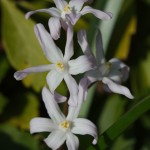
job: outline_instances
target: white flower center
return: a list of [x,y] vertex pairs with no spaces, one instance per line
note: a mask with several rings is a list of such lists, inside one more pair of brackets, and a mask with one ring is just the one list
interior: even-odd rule
[[62,122],[59,124],[60,129],[64,130],[62,131],[67,131],[70,127],[70,122],[66,120]]
[[68,4],[66,5],[65,5],[61,14],[61,17],[65,20],[66,20],[66,16],[64,15],[72,13],[72,6],[71,8]]
[[71,8],[68,4],[64,7],[63,11],[66,13],[71,13],[72,10],[72,6]]
[[108,75],[112,66],[112,63],[108,62],[107,62],[103,64],[102,64],[99,69],[102,75],[104,76]]
[[62,62],[58,62],[57,61],[56,66],[59,70],[63,71],[65,68],[64,64]]

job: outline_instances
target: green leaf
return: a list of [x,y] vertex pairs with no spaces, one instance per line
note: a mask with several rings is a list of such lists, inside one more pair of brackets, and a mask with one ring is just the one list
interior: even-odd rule
[[136,1],[137,9],[137,29],[136,33],[133,37],[132,39],[130,55],[129,59],[131,66],[132,64],[131,76],[132,88],[133,86],[134,94],[135,96],[140,97],[145,94],[142,93],[149,93],[150,83],[150,75],[149,77],[150,71],[149,67],[150,65],[150,31],[149,33],[150,22],[146,19],[150,17],[150,3],[149,3],[145,1]]
[[122,136],[120,136],[115,142],[111,148],[111,150],[133,150],[134,149],[135,139],[133,138],[125,138]]
[[24,94],[20,93],[18,93],[20,94],[14,97],[16,98],[11,98],[11,100],[6,110],[4,115],[2,116],[3,120],[7,120],[5,121],[10,123],[23,129],[29,129],[29,123],[32,118],[40,116],[39,115],[39,101],[37,97],[33,93],[29,92],[25,92]]
[[39,145],[38,141],[33,138],[30,134],[20,130],[18,128],[5,124],[1,124],[0,127],[0,137],[1,149],[4,150],[4,149],[7,150],[11,150],[9,149],[16,150],[39,150],[38,144]]
[[150,110],[150,96],[146,97],[146,98],[142,100],[138,103],[129,111],[119,119],[109,128],[103,133],[100,135],[98,145],[101,150],[103,150],[109,147],[114,140],[122,133],[136,120],[143,115],[146,111]]
[[113,96],[111,96],[107,99],[106,100],[105,106],[101,109],[103,109],[101,115],[99,119],[99,123],[98,123],[100,130],[100,132],[103,132],[104,131],[114,123],[121,115],[123,113],[125,104],[128,101],[124,101],[121,97],[122,96],[115,95]]
[[120,12],[122,5],[124,1],[125,0],[110,0],[108,1],[107,2],[107,3],[105,7],[105,11],[110,12],[113,14],[113,18],[111,20],[107,21],[105,21],[101,22],[100,27],[100,29],[102,33],[103,38],[103,42],[104,50],[106,51],[111,37],[114,27]]
[[82,117],[87,117],[88,113],[90,109],[90,108],[93,98],[95,90],[95,87],[97,86],[92,86],[94,87],[91,87],[88,91],[87,99],[86,100],[83,104],[80,110],[80,112],[79,116]]
[[[40,65],[48,63],[45,58],[41,48],[34,34],[34,29],[33,31],[34,23],[34,22],[30,20],[25,20],[24,14],[18,9],[12,1],[6,0],[2,0],[2,38],[4,47],[6,51],[6,53],[11,64],[14,68],[18,70],[33,66]],[[42,88],[45,83],[45,75],[41,74],[37,74],[35,75],[31,75],[27,77],[27,78],[23,80],[24,84],[29,87],[31,86],[37,91],[38,91]]]
[[131,37],[136,31],[136,24],[135,9],[135,5],[134,0],[129,0],[131,1],[124,1],[122,5],[121,4],[121,9],[116,21],[109,44],[107,50],[107,58],[110,59],[114,56],[120,59],[127,59],[128,53],[130,49]]

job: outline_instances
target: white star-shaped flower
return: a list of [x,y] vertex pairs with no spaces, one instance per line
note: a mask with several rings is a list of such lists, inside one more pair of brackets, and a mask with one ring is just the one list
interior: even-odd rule
[[126,80],[128,78],[129,68],[129,67],[119,60],[115,58],[112,59],[107,62],[106,61],[104,55],[102,41],[101,34],[99,30],[98,31],[96,39],[96,55],[94,56],[90,49],[89,45],[88,45],[86,32],[84,30],[80,30],[78,34],[78,41],[84,53],[93,60],[93,64],[95,64],[95,69],[91,70],[86,73],[86,77],[88,81],[86,81],[88,86],[92,83],[96,81],[102,81],[102,82],[105,86],[106,89],[115,93],[121,94],[131,99],[133,99],[133,97],[129,90],[129,89],[124,86],[120,85],[121,82]]
[[63,55],[62,51],[58,48],[51,37],[51,36],[46,30],[42,24],[37,24],[35,27],[35,32],[36,36],[40,43],[46,57],[52,64],[45,65],[33,67],[22,70],[15,72],[14,76],[17,80],[21,80],[31,73],[42,72],[49,71],[49,72],[46,78],[51,91],[53,93],[58,86],[62,81],[64,79],[68,87],[70,94],[72,97],[71,101],[69,101],[69,104],[74,105],[76,105],[76,96],[78,92],[78,86],[75,80],[71,75],[76,75],[82,73],[83,73],[89,70],[93,67],[88,58],[85,54],[81,56],[76,59],[70,60],[74,53],[73,46],[73,33],[72,26],[69,26],[67,30],[67,39],[64,56]]
[[[26,14],[26,18],[28,18],[33,14],[37,12],[45,12],[51,15],[52,16],[49,20],[49,26],[50,32],[54,40],[58,39],[60,36],[60,30],[61,26],[66,30],[68,25],[68,21],[72,23],[73,26],[83,14],[91,13],[97,17],[98,18],[104,20],[108,20],[112,18],[112,14],[108,12],[105,12],[98,10],[91,8],[93,7],[87,6],[84,7],[83,6],[85,2],[89,1],[87,0],[70,0],[69,3],[67,1],[63,0],[54,0],[54,2],[56,6],[56,8],[54,7],[46,9],[41,9],[33,11],[31,11]],[[81,8],[83,7],[83,9]]]
[[80,109],[83,101],[82,98],[82,90],[80,91],[79,89],[78,100],[78,106],[76,107],[69,106],[69,111],[67,117],[65,117],[63,113],[61,111],[55,99],[54,100],[54,96],[45,86],[42,91],[42,95],[45,106],[49,115],[51,119],[37,117],[39,118],[33,118],[30,123],[30,132],[32,133],[47,132],[51,132],[48,137],[44,140],[47,145],[52,149],[55,150],[59,148],[65,141],[68,148],[68,150],[77,150],[79,146],[79,141],[76,135],[73,134],[79,134],[83,135],[88,134],[94,137],[93,144],[97,144],[97,129],[95,125],[90,121],[86,119],[81,118],[77,118]]

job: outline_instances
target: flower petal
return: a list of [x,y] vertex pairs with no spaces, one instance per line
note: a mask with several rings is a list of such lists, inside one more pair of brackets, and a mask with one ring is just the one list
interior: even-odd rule
[[87,96],[88,87],[94,82],[90,81],[87,77],[85,77],[81,79],[79,83],[79,94],[78,94],[81,100],[86,100]]
[[133,99],[134,98],[132,94],[130,93],[129,89],[121,85],[117,84],[109,79],[105,77],[104,77],[102,81],[105,85],[106,83],[108,87],[112,92],[116,93],[121,94],[129,98],[129,99]]
[[58,40],[56,39],[60,38],[60,28],[61,30],[60,18],[52,17],[48,20],[50,21],[48,22],[51,35],[53,39]]
[[94,81],[98,80],[101,81],[103,77],[101,74],[101,73],[98,69],[94,69],[89,71],[86,73],[86,75],[90,81],[96,82]]
[[57,61],[58,61],[62,60],[63,56],[63,55],[59,48],[57,47],[52,38],[45,28],[42,24],[39,24],[35,25],[35,32],[36,36],[40,43],[42,47],[45,54],[45,55],[49,61],[55,63]]
[[65,6],[66,4],[67,6],[67,2],[64,0],[54,0],[54,2],[57,8],[61,10],[62,12]]
[[79,83],[79,89],[77,102],[78,102],[76,107],[74,107],[70,105],[68,109],[68,114],[66,119],[70,121],[72,121],[76,118],[78,117],[82,104],[86,98],[87,94],[88,87],[91,83],[85,76],[84,79],[83,77]]
[[64,79],[67,85],[68,89],[70,93],[70,98],[68,102],[68,104],[73,106],[77,106],[77,102],[78,98],[77,99],[78,94],[77,96],[78,92],[78,86],[75,80],[71,75],[66,73],[65,75],[64,73]]
[[44,142],[52,149],[55,150],[59,148],[65,141],[66,140],[66,136],[65,132],[59,130],[55,130],[57,131],[53,131],[45,140],[44,138]]
[[54,123],[59,123],[64,121],[65,120],[65,116],[64,115],[61,111],[57,103],[54,98],[54,96],[45,86],[42,91],[42,97],[45,104],[45,106],[50,117],[51,117],[52,121],[56,122]]
[[66,144],[68,149],[69,150],[77,150],[79,146],[79,141],[78,137],[74,135],[70,132],[68,133],[67,134]]
[[63,96],[56,92],[54,92],[54,99],[55,99],[57,103],[61,103],[66,101],[68,99],[64,96]]
[[97,63],[100,64],[104,63],[105,62],[105,58],[103,49],[102,38],[100,30],[97,30],[96,43],[96,55]]
[[68,26],[66,22],[67,21],[65,21],[62,19],[60,20],[62,28],[66,31],[67,31]]
[[17,80],[21,80],[31,73],[43,72],[48,71],[49,71],[54,68],[54,65],[52,64],[48,65],[44,65],[32,67],[22,70],[18,71],[14,73],[14,78]]
[[72,25],[68,24],[67,33],[67,39],[65,48],[64,61],[68,62],[68,60],[72,57],[74,53],[73,44],[73,30]]
[[81,16],[82,15],[78,13],[77,15],[75,12],[71,12],[73,13],[67,14],[65,15],[67,19],[68,21],[69,19],[69,22],[73,25],[75,25],[77,21],[78,21]]
[[92,56],[93,58],[93,54],[91,52],[88,41],[87,40],[87,35],[85,30],[80,30],[77,35],[78,41],[79,44],[82,49],[83,53],[88,56]]
[[72,0],[69,2],[69,6],[70,6],[74,9],[75,13],[76,11],[79,12],[82,8],[83,4],[87,1],[89,0]]
[[94,137],[94,139],[92,143],[95,144],[96,144],[98,139],[97,130],[96,126],[90,121],[86,119],[80,118],[76,118],[73,122],[74,125],[72,129],[72,133],[77,134],[83,135],[88,134]]
[[109,74],[109,76],[112,80],[117,82],[126,81],[129,75],[129,67],[121,61],[115,58],[114,58],[109,61],[112,65],[111,70]]
[[80,14],[85,15],[83,14],[91,13],[97,17],[98,18],[104,20],[110,20],[112,17],[112,13],[108,12],[104,12],[96,9],[93,9],[93,8],[89,6],[85,6],[80,12]]
[[36,117],[38,118],[33,118],[30,122],[30,132],[31,134],[41,132],[52,132],[52,131],[57,129],[57,127],[51,119]]
[[63,79],[63,74],[59,72],[58,72],[55,70],[51,70],[48,74],[46,78],[48,84],[51,92],[53,93],[55,90],[59,85]]
[[92,69],[93,68],[93,64],[92,64],[87,56],[83,55],[81,57],[80,55],[77,59],[71,60],[68,62],[69,68],[69,73],[73,75],[77,75],[78,74],[83,73]]
[[60,9],[59,11],[57,8],[52,8],[54,7],[47,9],[41,9],[33,11],[31,11],[27,13],[26,12],[25,18],[27,19],[32,15],[35,13],[40,12],[44,12],[49,14],[55,17],[60,17],[61,15]]

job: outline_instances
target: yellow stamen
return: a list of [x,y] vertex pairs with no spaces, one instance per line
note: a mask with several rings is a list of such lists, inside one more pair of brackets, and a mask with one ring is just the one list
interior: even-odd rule
[[112,63],[111,62],[107,62],[105,65],[110,69],[112,67]]
[[56,64],[56,68],[57,67],[62,70],[64,70],[64,64],[61,62],[57,62]]
[[65,129],[68,129],[70,125],[71,124],[67,121],[65,121],[61,123],[58,125]]
[[68,5],[66,5],[63,10],[65,11],[63,12],[71,12],[72,10],[72,8]]
[[110,71],[112,66],[112,63],[111,62],[107,62],[101,65],[103,66],[100,67],[100,71],[102,75],[106,76]]

